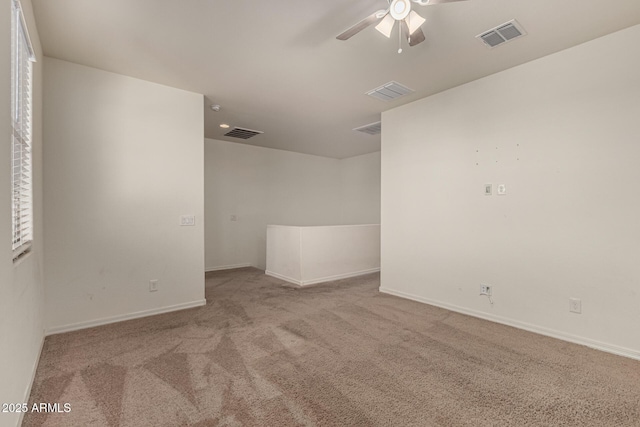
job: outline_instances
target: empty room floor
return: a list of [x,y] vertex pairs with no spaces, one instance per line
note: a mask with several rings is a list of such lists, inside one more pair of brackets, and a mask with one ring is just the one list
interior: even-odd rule
[[640,426],[640,362],[380,293],[378,273],[299,289],[252,268],[206,273],[207,306],[47,337],[29,403],[70,403],[70,413],[28,413],[23,425],[34,426],[376,426]]

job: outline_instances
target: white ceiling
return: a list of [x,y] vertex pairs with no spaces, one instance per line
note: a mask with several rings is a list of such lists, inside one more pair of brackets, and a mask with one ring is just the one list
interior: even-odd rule
[[[344,158],[380,150],[380,137],[362,134],[351,129],[380,120],[380,112],[619,30],[640,23],[640,0],[475,0],[414,8],[428,21],[422,26],[427,41],[412,48],[405,46],[402,54],[397,53],[398,37],[387,39],[370,27],[347,41],[337,41],[335,36],[369,14],[388,5],[386,0],[231,0],[33,0],[38,28],[45,55],[199,93],[205,94],[205,137],[240,142],[222,136],[221,123],[263,131],[263,135],[247,140],[249,144],[337,158]],[[485,48],[474,36],[514,18],[521,23],[528,35],[494,49]],[[364,93],[393,79],[415,90],[415,94],[387,103],[368,97]],[[222,110],[216,113],[208,108],[211,103],[221,104]]]

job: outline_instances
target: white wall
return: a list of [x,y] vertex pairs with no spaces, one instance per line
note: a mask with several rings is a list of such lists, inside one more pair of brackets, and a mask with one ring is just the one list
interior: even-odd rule
[[[46,305],[48,329],[54,332],[195,305],[204,303],[204,238],[203,99],[200,95],[46,57],[44,98],[46,143],[44,148]],[[179,217],[185,214],[196,215],[196,227],[179,227]],[[149,293],[150,279],[159,279],[159,292]]]
[[[14,265],[12,260],[11,239],[11,122],[10,103],[11,71],[11,2],[5,0],[0,7],[0,95],[0,146],[2,150],[0,165],[0,267],[0,402],[26,402],[37,363],[43,339],[44,309],[43,266],[42,258],[43,242],[42,211],[42,65],[43,59],[38,34],[33,17],[30,0],[21,0],[30,35],[37,59],[33,69],[33,145],[34,219],[34,245],[31,253]],[[20,414],[0,413],[0,426],[16,426],[19,422]]]
[[[379,222],[379,195],[380,191],[379,152],[342,160],[215,140],[205,139],[205,167],[206,263],[207,270],[251,265],[262,269],[266,269],[266,225],[273,224],[304,226]],[[237,221],[231,221],[232,214],[236,216]]]
[[[205,160],[206,266],[208,270],[226,266],[251,265],[264,269],[266,265],[266,224],[307,225],[329,225],[338,224],[340,220],[340,193],[335,190],[339,188],[340,176],[340,165],[339,160],[235,143],[205,139]],[[237,221],[230,221],[231,215],[236,215]]]
[[302,227],[278,225],[267,225],[266,252],[266,263],[265,274],[300,285],[302,284],[302,247],[303,245],[301,233]]
[[380,271],[380,224],[363,224],[361,225],[348,225],[328,227],[301,227],[301,265],[302,285],[306,285],[345,278]]
[[266,274],[302,286],[347,278],[380,271],[380,224],[361,224],[359,225],[317,226],[298,227],[294,226],[271,225],[267,226],[267,241]]
[[341,160],[341,195],[342,213],[341,220],[343,224],[380,224],[380,191],[381,169],[381,152],[375,152]]
[[[382,147],[382,290],[634,357],[640,358],[640,260],[640,200],[637,186],[640,181],[640,143],[640,56],[634,54],[640,41],[640,25],[384,113]],[[507,184],[507,196],[484,196],[484,183],[503,184]],[[481,281],[494,286],[494,306],[478,294]],[[582,299],[582,314],[569,313],[569,297]]]

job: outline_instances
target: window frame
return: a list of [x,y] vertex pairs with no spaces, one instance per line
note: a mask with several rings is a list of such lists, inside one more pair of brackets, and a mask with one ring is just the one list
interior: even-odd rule
[[11,73],[11,189],[12,245],[13,258],[14,262],[30,252],[33,240],[33,155],[32,146],[33,124],[32,120],[33,112],[33,67],[32,63],[36,60],[21,5],[19,0],[12,0],[11,51],[12,68]]

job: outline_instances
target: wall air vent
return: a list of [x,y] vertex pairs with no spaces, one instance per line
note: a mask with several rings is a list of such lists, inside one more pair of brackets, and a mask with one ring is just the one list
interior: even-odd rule
[[365,94],[380,100],[385,101],[390,101],[409,94],[414,92],[414,90],[408,88],[392,80],[391,82],[370,91]]
[[260,134],[264,134],[262,133],[264,132],[247,129],[236,127],[233,128],[233,129],[228,132],[224,134],[224,136],[242,139],[248,139]]
[[355,131],[357,131],[365,133],[371,135],[377,135],[381,134],[381,121],[380,121],[373,123],[353,129]]
[[488,31],[486,31],[475,37],[486,45],[492,48],[527,34],[521,25],[514,19],[506,23],[500,25]]

